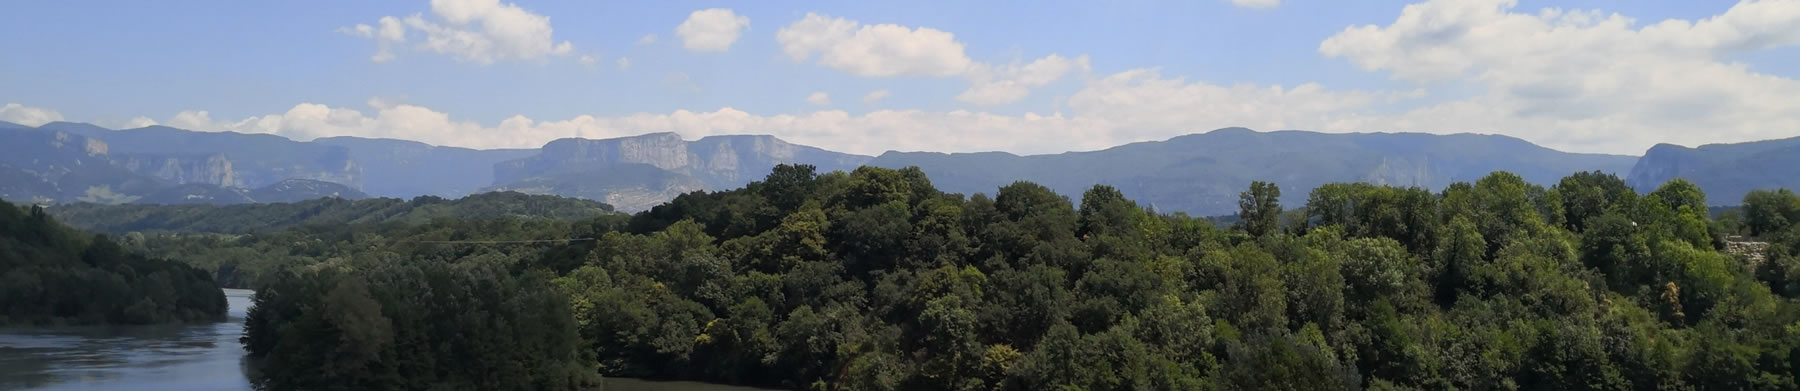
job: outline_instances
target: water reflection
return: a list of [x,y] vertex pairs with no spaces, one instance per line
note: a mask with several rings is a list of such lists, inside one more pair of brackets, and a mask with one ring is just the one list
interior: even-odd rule
[[243,318],[250,304],[251,291],[227,289],[225,293],[230,306],[228,321],[210,324],[147,326],[105,326],[16,329],[0,330],[0,389],[88,390],[93,389],[177,390],[243,390],[251,388],[242,370],[243,350],[237,340],[241,334]]

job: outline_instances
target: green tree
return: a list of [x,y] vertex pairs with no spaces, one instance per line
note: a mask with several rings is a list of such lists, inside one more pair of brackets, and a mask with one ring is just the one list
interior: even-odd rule
[[1279,218],[1282,210],[1278,200],[1281,194],[1279,187],[1272,183],[1257,181],[1253,181],[1247,191],[1240,193],[1239,208],[1239,216],[1242,228],[1253,236],[1260,236],[1279,231]]

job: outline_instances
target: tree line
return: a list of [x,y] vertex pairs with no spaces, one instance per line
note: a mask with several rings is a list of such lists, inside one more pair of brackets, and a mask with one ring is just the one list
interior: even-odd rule
[[36,205],[27,209],[0,200],[0,325],[101,324],[144,324],[222,319],[227,308],[226,298],[206,272],[182,263],[148,258],[128,251],[107,236],[90,234],[63,226]]
[[[644,213],[579,220],[443,220],[411,227],[346,226],[289,233],[283,241],[321,249],[261,281],[245,342],[265,389],[367,388],[568,389],[592,387],[595,375],[697,381],[793,389],[1115,390],[1120,389],[1594,389],[1795,389],[1800,366],[1800,197],[1789,191],[1752,192],[1738,211],[1714,219],[1703,191],[1681,179],[1641,196],[1610,173],[1578,173],[1545,188],[1503,171],[1438,190],[1346,183],[1311,189],[1305,205],[1281,206],[1277,184],[1257,182],[1242,194],[1237,223],[1222,229],[1206,219],[1151,211],[1108,186],[1094,186],[1076,201],[1025,181],[973,196],[940,192],[920,170],[863,167],[851,172],[816,173],[811,166],[782,166],[742,189],[687,194]],[[429,243],[419,239],[465,240],[568,238],[583,240],[549,244]],[[1767,243],[1760,254],[1730,254],[1734,240]]]

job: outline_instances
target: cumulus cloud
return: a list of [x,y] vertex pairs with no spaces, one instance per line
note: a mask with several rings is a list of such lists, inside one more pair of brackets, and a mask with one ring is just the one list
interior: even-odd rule
[[621,57],[615,61],[616,65],[620,71],[627,70],[631,67],[632,63],[629,58]]
[[810,94],[806,99],[807,103],[815,105],[829,105],[831,101],[830,95],[822,91],[817,91]]
[[158,122],[148,117],[138,116],[140,117],[135,117],[128,121],[124,125],[124,129],[131,129],[140,128],[158,125]]
[[342,33],[374,40],[377,44],[377,51],[370,60],[379,63],[396,59],[395,48],[409,45],[418,50],[448,55],[464,61],[487,64],[502,60],[534,60],[571,54],[574,46],[568,41],[554,42],[549,17],[532,13],[511,3],[503,3],[498,0],[431,0],[432,17],[416,14],[407,17],[383,16],[375,25],[361,24],[337,29]]
[[886,89],[879,89],[870,92],[862,97],[862,101],[866,104],[872,104],[880,101],[886,98],[890,95],[890,91]]
[[35,127],[46,123],[64,120],[63,116],[55,110],[26,106],[16,103],[8,103],[0,107],[0,121],[10,122],[22,125]]
[[1231,0],[1231,3],[1236,6],[1246,8],[1274,8],[1279,6],[1282,0]]
[[1594,10],[1543,9],[1533,13],[1515,11],[1516,0],[1432,1],[1407,6],[1392,24],[1352,26],[1322,42],[1318,50],[1325,55],[1344,58],[1363,69],[1429,85],[1446,81],[1469,82],[1486,88],[1478,97],[1421,108],[1385,124],[1400,127],[1440,126],[1463,129],[1478,125],[1556,146],[1637,154],[1655,140],[1688,145],[1792,136],[1792,129],[1800,128],[1800,112],[1792,108],[1800,98],[1800,81],[1754,71],[1729,57],[1745,52],[1800,45],[1800,0],[1744,0],[1723,13],[1696,21],[1668,20],[1646,24],[1628,16]]
[[971,87],[956,98],[960,101],[984,105],[1016,102],[1026,96],[1030,87],[1042,86],[1058,79],[1071,69],[1088,69],[1086,55],[1073,60],[1054,54],[1026,64],[993,65],[973,61],[966,55],[964,45],[951,33],[927,27],[912,27],[890,24],[865,25],[853,20],[809,13],[804,18],[778,30],[777,40],[786,55],[795,62],[815,61],[820,65],[866,77],[926,76],[931,77],[964,77],[970,81]]
[[645,34],[635,41],[635,45],[645,46],[654,44],[658,39],[658,35],[651,33],[653,34]]
[[964,45],[956,41],[953,34],[927,27],[913,28],[891,24],[864,25],[852,20],[808,13],[805,17],[777,31],[777,39],[786,54],[795,61],[806,61],[816,56],[819,64],[861,76],[876,77],[907,76],[960,76],[973,62],[964,54]]
[[1030,88],[1046,85],[1060,79],[1069,72],[1078,70],[1084,72],[1091,71],[1089,56],[1083,55],[1072,60],[1058,55],[1053,54],[1027,64],[1015,63],[1003,66],[977,64],[969,69],[966,76],[971,82],[971,88],[956,96],[957,100],[969,103],[985,105],[1009,103],[1018,101],[1028,95]]
[[684,48],[696,52],[724,52],[738,39],[743,30],[749,27],[750,21],[748,17],[735,14],[731,9],[713,8],[693,11],[687,19],[676,28],[677,36],[682,39]]
[[597,62],[597,58],[591,55],[583,55],[579,57],[578,62],[583,65],[593,65]]

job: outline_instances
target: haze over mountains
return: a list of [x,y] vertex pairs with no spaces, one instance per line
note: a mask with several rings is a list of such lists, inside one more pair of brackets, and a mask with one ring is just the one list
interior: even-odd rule
[[1022,156],[1002,152],[970,153],[888,152],[874,158],[790,143],[767,135],[714,136],[689,141],[672,132],[599,140],[561,138],[538,149],[479,150],[436,146],[403,140],[338,137],[301,142],[273,135],[191,131],[161,126],[116,131],[82,123],[54,122],[36,128],[0,122],[0,198],[41,203],[213,203],[291,202],[320,197],[451,197],[496,190],[558,195],[603,201],[625,212],[643,210],[687,192],[736,188],[763,177],[777,164],[811,164],[821,171],[852,170],[861,165],[895,168],[919,166],[946,192],[985,193],[1017,180],[1033,181],[1072,197],[1094,184],[1107,184],[1164,212],[1217,215],[1235,212],[1238,193],[1252,180],[1271,180],[1290,191],[1283,194],[1283,203],[1304,203],[1304,191],[1324,183],[1353,181],[1437,189],[1458,181],[1471,181],[1497,169],[1513,172],[1534,183],[1549,184],[1570,173],[1595,170],[1624,175],[1642,191],[1676,177],[1689,178],[1708,192],[1714,205],[1734,204],[1751,188],[1800,186],[1800,138],[1691,148],[1660,144],[1644,157],[1560,152],[1507,136],[1469,134],[1261,132],[1236,127],[1092,151]]

